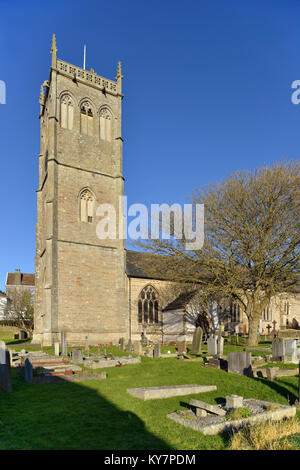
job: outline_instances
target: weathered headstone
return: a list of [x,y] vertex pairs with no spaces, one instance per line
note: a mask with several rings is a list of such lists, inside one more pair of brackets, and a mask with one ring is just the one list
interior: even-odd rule
[[89,356],[89,350],[90,346],[89,342],[89,338],[88,334],[85,338],[85,342],[84,349],[85,354]]
[[217,336],[215,335],[210,335],[207,341],[208,356],[209,355],[217,355]]
[[132,352],[132,343],[130,339],[129,339],[126,350],[128,352]]
[[229,352],[228,355],[228,372],[235,373],[243,375],[252,376],[251,355],[251,353],[243,352]]
[[223,354],[224,340],[224,339],[220,334],[217,339],[217,355],[219,356]]
[[66,333],[65,331],[61,331],[61,352],[62,356],[66,356],[67,354],[67,346],[66,337]]
[[190,354],[201,354],[202,340],[203,334],[203,330],[199,325],[195,330],[193,336],[192,346],[191,349]]
[[122,351],[126,350],[125,349],[125,339],[123,336],[122,338],[120,338],[119,342],[121,352]]
[[143,351],[141,342],[139,341],[134,341],[132,346],[133,348],[133,353],[138,355],[139,356],[141,355]]
[[56,356],[59,356],[60,350],[59,346],[59,342],[55,342],[54,345],[54,352]]
[[32,364],[28,358],[26,358],[24,368],[24,378],[25,382],[30,383],[32,382],[33,376],[33,368]]
[[273,329],[271,333],[273,335],[277,334],[276,325],[277,324],[276,320],[273,320],[272,325],[273,323]]
[[72,349],[72,362],[76,363],[74,364],[79,364],[83,363],[83,355],[81,350],[79,349]]
[[11,392],[12,391],[11,370],[10,358],[10,354],[8,350],[5,350],[5,357],[3,357],[3,350],[1,354],[0,369],[0,388],[7,392]]
[[285,351],[286,355],[291,356],[291,361],[296,364],[297,362],[298,364],[297,347],[297,341],[294,339],[290,339],[292,340],[284,340],[285,342]]
[[178,342],[177,343],[177,348],[178,354],[181,354],[186,352],[186,341],[180,341]]
[[27,332],[23,330],[22,329],[20,333],[21,335],[21,339],[27,339]]
[[283,339],[276,337],[275,337],[272,342],[272,358],[274,361],[281,360],[283,359],[286,354],[285,349],[285,342]]
[[157,358],[160,357],[160,343],[159,345],[158,343],[154,345],[153,354],[153,358]]
[[146,335],[146,329],[144,329],[141,335],[141,342],[144,344],[148,345],[149,343],[149,341]]
[[221,335],[215,336],[217,335],[211,335],[208,339],[207,341],[208,355],[217,355],[219,356],[223,354],[224,339]]

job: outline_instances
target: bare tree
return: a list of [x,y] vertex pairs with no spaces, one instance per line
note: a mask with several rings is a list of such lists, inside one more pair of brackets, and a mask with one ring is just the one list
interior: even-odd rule
[[9,317],[10,323],[16,327],[26,331],[27,335],[31,338],[33,333],[34,323],[34,315],[33,296],[30,290],[15,290],[11,295],[8,301],[8,307]]
[[[247,316],[249,324],[248,345],[257,345],[259,321],[263,311],[272,297],[284,292],[288,292],[299,280],[299,240],[300,236],[299,213],[299,190],[300,186],[299,169],[299,161],[276,164],[260,168],[252,172],[248,171],[237,172],[218,184],[212,184],[202,189],[197,189],[192,198],[193,204],[204,204],[205,214],[205,239],[202,249],[186,250],[184,230],[178,237],[172,216],[169,222],[169,230],[172,235],[170,239],[155,239],[147,241],[142,241],[138,244],[156,254],[164,255],[164,274],[168,273],[169,278],[184,283],[195,283],[210,295],[217,295],[237,302]],[[152,263],[151,269],[157,271],[159,264]]]

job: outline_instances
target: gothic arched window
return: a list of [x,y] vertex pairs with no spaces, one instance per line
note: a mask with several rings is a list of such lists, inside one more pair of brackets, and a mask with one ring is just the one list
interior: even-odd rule
[[100,139],[105,140],[111,142],[112,140],[112,116],[110,112],[107,108],[102,108],[100,111]]
[[73,129],[73,104],[72,100],[69,95],[64,95],[61,100],[61,127],[64,128],[71,130]]
[[86,101],[81,104],[80,111],[80,113],[81,133],[89,136],[93,136],[93,113],[92,108],[89,102],[87,101]]
[[271,321],[272,318],[271,313],[271,308],[269,304],[268,306],[264,308],[263,313],[263,320],[267,321]]
[[159,302],[157,294],[155,290],[152,286],[146,286],[141,292],[139,296],[138,303],[138,322],[141,323],[149,323],[147,324],[159,323]]
[[83,223],[84,222],[92,223],[94,218],[94,211],[95,199],[92,193],[87,189],[86,189],[81,192],[80,197],[80,219]]

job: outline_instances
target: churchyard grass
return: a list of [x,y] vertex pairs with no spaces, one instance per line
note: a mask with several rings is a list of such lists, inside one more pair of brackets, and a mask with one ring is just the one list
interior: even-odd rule
[[[298,391],[298,377],[285,377],[271,382],[264,379],[254,379],[215,369],[209,369],[196,362],[182,362],[174,358],[162,358],[152,359],[143,357],[141,363],[106,369],[108,376],[106,380],[92,380],[76,383],[52,384],[29,384],[22,381],[18,375],[17,370],[12,369],[13,383],[13,393],[0,392],[0,420],[4,423],[0,428],[0,449],[93,449],[116,450],[176,450],[227,449],[230,445],[230,435],[205,436],[200,433],[184,427],[168,419],[166,415],[177,410],[185,409],[190,398],[195,398],[213,404],[222,402],[227,395],[236,394],[248,398],[255,398],[285,404],[292,403],[296,400]],[[217,390],[212,392],[165,399],[144,401],[131,396],[126,392],[126,388],[171,385],[192,384],[217,385]]]

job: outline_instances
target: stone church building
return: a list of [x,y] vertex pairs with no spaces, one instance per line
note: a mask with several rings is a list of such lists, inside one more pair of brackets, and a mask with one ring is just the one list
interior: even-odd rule
[[[37,211],[35,277],[35,325],[33,342],[49,345],[60,338],[60,331],[66,331],[68,344],[84,344],[87,338],[90,344],[109,342],[118,343],[120,337],[133,340],[140,340],[143,330],[150,339],[167,342],[187,333],[190,338],[194,327],[193,322],[180,322],[180,318],[186,318],[186,306],[175,306],[180,313],[177,328],[163,321],[163,307],[167,305],[165,293],[171,283],[163,279],[150,279],[144,266],[151,262],[151,255],[125,249],[125,242],[120,236],[115,239],[98,239],[96,231],[97,220],[96,213],[99,204],[113,204],[118,215],[119,197],[124,195],[124,180],[122,170],[123,139],[121,133],[122,105],[122,75],[120,62],[115,81],[101,77],[92,69],[88,71],[58,59],[54,35],[51,50],[52,61],[49,78],[42,84],[40,96],[40,122],[41,144],[39,158],[39,186],[37,192]],[[170,318],[170,309],[166,309],[166,318]]]

